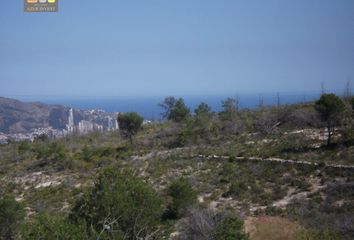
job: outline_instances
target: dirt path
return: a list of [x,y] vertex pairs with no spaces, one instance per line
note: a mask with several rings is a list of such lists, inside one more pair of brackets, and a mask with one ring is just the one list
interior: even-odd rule
[[[145,161],[154,158],[166,158],[172,156],[176,154],[181,154],[189,157],[196,158],[194,157],[206,159],[225,160],[230,159],[230,156],[208,155],[198,155],[188,154],[194,149],[196,149],[196,147],[193,148],[179,148],[168,150],[153,152],[146,154],[142,156],[133,156],[129,159],[135,160],[133,161],[140,160]],[[304,165],[319,166],[319,164],[308,161],[294,160],[277,158],[271,157],[272,158],[250,157],[236,157],[233,159],[240,161],[264,161],[280,163],[287,164],[297,164]],[[324,164],[324,167],[336,168],[345,169],[350,169],[354,170],[354,165],[329,164]]]

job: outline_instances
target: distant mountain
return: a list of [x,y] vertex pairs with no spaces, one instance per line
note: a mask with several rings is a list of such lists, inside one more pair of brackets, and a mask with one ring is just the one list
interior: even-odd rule
[[65,106],[57,105],[52,105],[34,102],[30,103],[18,101],[18,100],[0,97],[0,132],[7,134],[28,133],[40,128],[48,128],[67,131],[68,133],[73,132],[84,133],[99,130],[110,130],[117,129],[118,127],[116,119],[118,113],[109,113],[102,110],[94,110],[84,111],[77,109],[73,109]]

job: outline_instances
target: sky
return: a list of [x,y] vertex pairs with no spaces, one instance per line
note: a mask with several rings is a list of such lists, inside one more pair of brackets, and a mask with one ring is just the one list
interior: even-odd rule
[[25,96],[38,97],[82,97],[198,95],[320,91],[322,82],[328,91],[343,91],[347,81],[354,83],[354,0],[195,0],[74,0],[59,0],[59,11],[55,13],[24,13],[23,0],[0,0],[0,96],[15,97]]

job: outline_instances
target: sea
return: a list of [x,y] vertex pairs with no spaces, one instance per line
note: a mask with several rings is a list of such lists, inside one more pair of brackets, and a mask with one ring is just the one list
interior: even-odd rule
[[[59,104],[83,110],[100,109],[110,112],[129,112],[133,111],[138,113],[143,116],[146,120],[160,120],[162,117],[162,108],[158,105],[163,102],[164,97],[151,96],[145,97],[140,96],[136,97],[43,97],[35,100],[45,103],[52,104]],[[186,104],[192,111],[202,102],[207,103],[212,109],[212,111],[220,111],[222,108],[222,101],[229,97],[239,99],[239,107],[242,109],[253,109],[258,107],[261,100],[264,106],[282,105],[298,103],[310,102],[318,99],[321,93],[319,92],[312,92],[310,93],[288,93],[256,94],[240,94],[218,95],[200,95],[178,96],[174,96],[177,98],[182,96]],[[23,99],[28,101],[30,99]]]

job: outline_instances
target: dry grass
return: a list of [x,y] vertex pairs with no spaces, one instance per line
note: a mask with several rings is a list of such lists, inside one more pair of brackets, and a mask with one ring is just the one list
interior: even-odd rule
[[245,231],[250,234],[251,240],[296,240],[301,230],[301,226],[298,224],[287,219],[278,217],[261,216],[263,217],[250,217],[245,220]]

